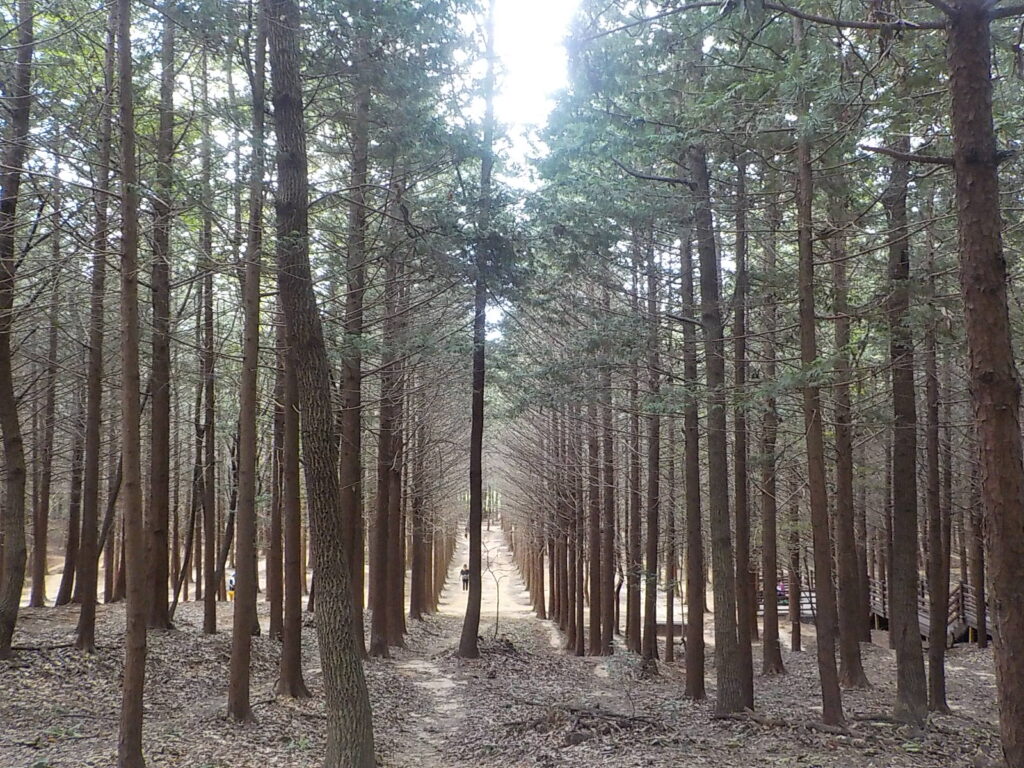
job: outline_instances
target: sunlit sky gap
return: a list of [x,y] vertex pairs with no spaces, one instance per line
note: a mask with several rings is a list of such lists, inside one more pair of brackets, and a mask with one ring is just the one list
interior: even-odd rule
[[527,126],[544,124],[553,105],[552,95],[566,85],[567,71],[566,53],[563,43],[579,0],[495,0],[495,48],[500,60],[500,90],[495,101],[496,117],[515,134]]

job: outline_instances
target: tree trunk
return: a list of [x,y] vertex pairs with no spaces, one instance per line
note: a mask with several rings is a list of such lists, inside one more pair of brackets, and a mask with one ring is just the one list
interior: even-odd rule
[[300,404],[297,386],[295,351],[289,342],[289,335],[284,325],[278,325],[278,344],[283,363],[284,379],[282,467],[282,510],[284,541],[283,557],[284,593],[282,637],[282,648],[276,692],[294,698],[308,698],[310,694],[304,683],[301,662],[302,603],[302,541],[301,532],[302,522],[300,482]]
[[301,412],[307,494],[314,533],[314,549],[319,597],[316,622],[325,691],[327,743],[324,768],[371,768],[376,764],[369,698],[362,666],[353,638],[351,578],[343,544],[344,531],[339,508],[338,445],[334,438],[329,369],[309,260],[308,201],[308,172],[299,51],[300,14],[295,0],[267,0],[273,93],[274,118],[277,143],[277,247],[279,288],[288,334],[289,346],[294,356]]
[[68,531],[67,535],[64,560],[64,569],[55,602],[55,606],[65,605],[71,602],[72,594],[79,555],[81,522],[82,474],[84,455],[84,418],[82,402],[80,395],[76,410],[77,414],[74,422],[76,427],[72,445],[70,476]]
[[648,445],[644,590],[643,632],[641,654],[646,672],[651,673],[657,671],[656,661],[658,657],[657,636],[657,596],[659,565],[660,467],[661,456],[660,435],[660,417],[656,404],[660,391],[660,363],[658,325],[660,321],[658,266],[652,242],[648,247],[647,270],[647,352],[648,394],[654,405],[648,419]]
[[[814,571],[816,586],[816,602],[817,656],[823,704],[823,721],[828,724],[838,724],[844,722],[835,656],[835,638],[837,627],[836,605],[832,577],[832,551],[829,528],[820,389],[809,377],[802,386],[809,499],[813,540]],[[811,369],[817,362],[817,350],[814,293],[814,264],[812,224],[813,189],[812,183],[810,127],[801,125],[797,141],[797,215],[799,266],[799,317],[801,360],[805,377],[813,376]],[[794,20],[794,43],[799,48],[803,48],[803,29],[799,20]],[[806,106],[801,107],[806,119]]]
[[[479,656],[478,641],[482,587],[481,576],[482,478],[482,460],[484,417],[486,313],[487,297],[484,270],[486,261],[482,254],[477,254],[474,296],[471,423],[469,485],[469,561],[470,579],[468,601],[458,652],[461,658],[475,658]],[[490,0],[487,7],[485,38],[485,56],[487,64],[483,87],[485,110],[483,126],[483,152],[481,160],[480,194],[481,208],[477,225],[477,249],[489,247],[491,222],[491,189],[494,154],[493,149],[495,128],[494,105],[495,83],[494,20],[494,0]]]
[[735,499],[737,622],[738,656],[740,668],[742,692],[746,708],[752,709],[754,705],[752,643],[756,629],[756,610],[750,554],[750,511],[748,497],[747,434],[746,407],[744,401],[747,370],[746,327],[746,309],[748,282],[746,261],[747,239],[746,161],[741,153],[736,159],[735,225],[736,229],[735,258],[736,262],[734,302],[734,382],[736,405],[734,409],[734,451],[733,484]]
[[789,526],[788,546],[789,552],[787,571],[788,615],[790,622],[790,648],[792,652],[802,652],[800,606],[802,587],[800,571],[801,563],[801,544],[799,522],[799,501],[802,490],[794,477],[791,482],[790,493],[791,497],[788,522]]
[[[603,619],[601,641],[601,653],[609,656],[613,649],[613,637],[616,627],[616,619],[615,610],[617,601],[614,589],[615,559],[615,497],[613,400],[611,367],[606,367],[602,374],[602,411],[603,459],[602,482],[603,507],[602,556],[602,613]],[[610,297],[606,291],[604,297],[604,309],[610,311]]]
[[0,530],[3,534],[3,571],[0,586],[0,660],[9,657],[24,581],[26,560],[25,521],[26,468],[22,433],[18,415],[12,361],[12,334],[14,315],[15,278],[20,257],[15,244],[21,172],[27,158],[32,98],[32,62],[34,46],[34,3],[30,0],[18,0],[17,51],[9,109],[10,136],[3,158],[3,169],[0,173],[0,430],[3,436],[4,464],[6,482]]
[[[370,76],[367,70],[371,66],[367,33],[357,26],[353,71],[356,87],[351,135],[352,151],[348,217],[347,287],[344,326],[346,344],[341,369],[341,410],[340,461],[341,503],[347,534],[345,538],[352,585],[353,638],[360,656],[366,656],[363,616],[364,611],[365,565],[362,473],[362,363],[363,303],[366,284],[366,257],[368,156],[369,140]],[[360,3],[358,15],[354,17],[355,25],[365,25],[371,22],[365,15],[367,8]]]
[[[890,593],[891,606],[890,629],[897,658],[897,697],[894,714],[897,719],[917,724],[923,723],[927,713],[927,694],[918,615],[918,527],[916,466],[917,444],[917,422],[915,396],[913,340],[908,317],[910,302],[910,255],[907,225],[907,192],[909,181],[909,162],[897,159],[892,165],[889,182],[884,198],[891,238],[889,245],[890,296],[888,305],[894,422],[892,467],[893,477],[900,479],[893,484],[893,532]],[[901,137],[895,142],[900,151],[910,152],[909,137]]]
[[854,483],[853,438],[850,386],[852,376],[849,347],[850,343],[850,321],[846,267],[847,205],[833,198],[831,215],[833,231],[831,239],[832,277],[834,291],[835,339],[836,354],[834,396],[835,418],[836,470],[835,532],[836,538],[840,655],[840,684],[848,688],[863,688],[869,685],[862,663],[860,648],[860,582],[858,574],[854,521]]
[[589,656],[602,655],[601,639],[602,635],[602,613],[603,603],[601,595],[602,584],[601,545],[601,528],[600,463],[597,404],[592,399],[587,406],[587,417],[588,524],[588,576],[590,592],[589,629]]
[[215,381],[215,359],[213,280],[215,267],[213,259],[212,162],[212,130],[209,117],[208,68],[208,54],[205,46],[201,53],[201,101],[205,108],[201,122],[202,134],[200,144],[202,212],[199,250],[202,258],[204,291],[203,316],[202,375],[204,383],[204,468],[203,525],[204,550],[203,555],[203,589],[204,609],[203,632],[209,634],[217,632],[217,607],[216,540],[217,532],[216,513],[217,487]]
[[269,636],[279,640],[283,639],[283,601],[284,597],[282,535],[282,513],[284,501],[283,484],[284,413],[285,383],[284,378],[283,359],[279,350],[276,371],[274,393],[271,496],[271,506],[266,568],[267,598],[269,605],[270,619]]
[[259,407],[258,379],[264,160],[263,141],[264,130],[266,29],[262,13],[257,11],[255,42],[252,64],[251,166],[249,183],[248,220],[242,300],[243,308],[242,368],[240,381],[238,449],[236,574],[228,700],[228,714],[240,723],[252,719],[250,704],[250,660],[258,578],[256,543],[257,504],[257,423]]
[[125,564],[126,604],[125,654],[118,750],[118,768],[142,768],[145,764],[142,751],[143,700],[147,646],[147,627],[148,603],[150,598],[143,513],[143,497],[141,461],[138,276],[138,183],[136,167],[133,68],[131,44],[131,0],[118,0],[117,40],[121,174],[121,281],[121,420],[123,477],[122,502],[124,531],[123,548]]
[[152,204],[154,209],[152,272],[152,368],[149,388],[153,398],[150,443],[150,493],[146,526],[149,554],[149,565],[152,589],[148,624],[150,628],[170,629],[168,593],[168,527],[170,492],[171,389],[170,322],[171,304],[170,269],[171,203],[173,188],[175,54],[175,23],[172,17],[173,7],[168,3],[164,14],[161,53],[161,73],[156,182]]
[[[51,294],[51,313],[49,327],[44,391],[45,399],[43,410],[42,443],[39,460],[39,492],[34,516],[33,535],[34,539],[30,606],[39,607],[45,605],[46,599],[45,581],[47,572],[49,522],[53,468],[53,449],[55,422],[57,375],[59,287],[59,275],[61,260],[59,232],[55,231],[51,234],[53,250],[53,268]],[[60,210],[60,182],[54,182],[54,208],[55,228]]]
[[736,622],[736,586],[729,511],[724,343],[720,302],[719,257],[714,235],[706,148],[695,144],[689,151],[689,167],[695,187],[694,220],[700,263],[701,318],[704,332],[708,396],[708,447],[709,521],[711,530],[717,696],[715,711],[720,714],[742,711],[747,701],[739,652]]
[[[629,387],[629,438],[628,515],[626,557],[626,585],[627,593],[626,646],[629,651],[639,654],[641,647],[641,582],[642,569],[641,552],[641,478],[639,396],[639,365],[635,359],[632,363]],[[639,291],[635,268],[632,294],[634,298],[634,314],[639,311],[638,299]]]
[[[778,490],[777,475],[777,437],[779,422],[776,398],[770,388],[762,421],[761,451],[762,577],[764,616],[763,620],[762,671],[764,675],[782,674],[786,671],[782,659],[779,627],[777,581],[779,571],[777,545]],[[776,333],[778,317],[778,300],[773,284],[769,283],[768,292],[764,299],[764,380],[770,385],[777,379],[777,362]],[[776,195],[768,204],[769,241],[765,249],[765,273],[772,276],[777,268],[777,234],[781,225],[781,213]]]
[[[705,671],[704,613],[706,597],[704,581],[704,544],[702,526],[698,398],[693,394],[698,384],[696,328],[692,323],[683,323],[683,369],[684,387],[691,393],[684,402],[683,427],[685,448],[686,582],[687,615],[686,638],[686,695],[696,701],[706,698],[704,675]],[[684,231],[681,257],[682,265],[682,310],[692,316],[696,314],[697,306],[694,295],[692,236],[688,225]]]
[[1024,767],[1024,582],[1020,577],[1020,564],[1024,556],[1024,513],[1020,501],[1024,494],[1024,467],[1019,419],[1020,385],[1015,367],[1006,289],[1006,264],[1002,248],[997,151],[992,112],[990,5],[980,0],[960,0],[947,26],[954,166],[958,217],[962,291],[969,356],[970,385],[978,437],[986,541],[992,584],[995,630],[995,660],[1003,755],[1009,768]]

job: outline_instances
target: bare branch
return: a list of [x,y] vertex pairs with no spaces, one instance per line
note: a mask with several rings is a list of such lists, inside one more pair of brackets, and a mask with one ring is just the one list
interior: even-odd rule
[[942,156],[924,155],[917,153],[907,153],[883,147],[876,147],[865,145],[860,145],[860,149],[881,154],[901,160],[936,165],[953,166],[953,158]]
[[807,13],[780,2],[764,2],[764,8],[782,12],[810,22],[841,28],[847,28],[871,30],[887,30],[891,31],[937,29],[945,29],[946,25],[944,20],[938,21],[932,20],[916,22],[901,19],[891,22],[875,22],[846,19],[839,19]]
[[673,184],[684,185],[691,189],[695,189],[695,185],[692,181],[680,178],[646,174],[634,170],[628,167],[612,156],[611,161],[623,171],[629,175],[644,180],[655,181]]
[[1010,6],[1001,8],[993,9],[989,15],[989,18],[993,20],[1012,17],[1024,16],[1024,6],[1017,5],[1019,6]]
[[942,0],[924,0],[947,16],[951,17],[957,12]]

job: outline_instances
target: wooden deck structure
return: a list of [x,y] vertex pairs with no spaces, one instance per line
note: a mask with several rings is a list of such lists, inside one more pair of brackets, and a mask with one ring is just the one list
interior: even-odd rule
[[[973,586],[965,582],[959,582],[951,588],[947,608],[946,627],[946,641],[948,647],[965,639],[972,632],[976,635],[979,631],[977,594]],[[869,579],[869,599],[871,615],[878,628],[888,627],[889,617],[889,602],[886,582],[875,579]],[[919,628],[923,638],[929,635],[930,609],[928,595],[925,587],[922,583],[918,593],[918,616]],[[991,636],[994,630],[991,614],[987,611],[987,633]]]
[[[966,640],[979,633],[977,595],[973,586],[965,582],[957,582],[951,589],[947,608],[946,631],[947,646]],[[871,619],[876,629],[888,629],[890,617],[886,582],[869,578],[869,599]],[[922,583],[918,595],[918,620],[921,637],[928,638],[930,623],[930,608],[926,587]],[[802,620],[814,620],[816,616],[816,595],[814,589],[804,589],[800,595],[800,615]],[[995,630],[991,613],[987,612],[987,634],[991,637]],[[781,597],[778,611],[782,616],[788,613],[788,603]],[[763,614],[762,596],[759,592],[758,596],[759,614]]]

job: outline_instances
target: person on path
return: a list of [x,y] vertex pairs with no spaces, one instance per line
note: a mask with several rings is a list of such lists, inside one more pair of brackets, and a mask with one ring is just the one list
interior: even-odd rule
[[462,582],[463,591],[468,591],[469,587],[470,571],[468,567],[468,564],[464,564],[463,568],[461,569],[460,574]]

